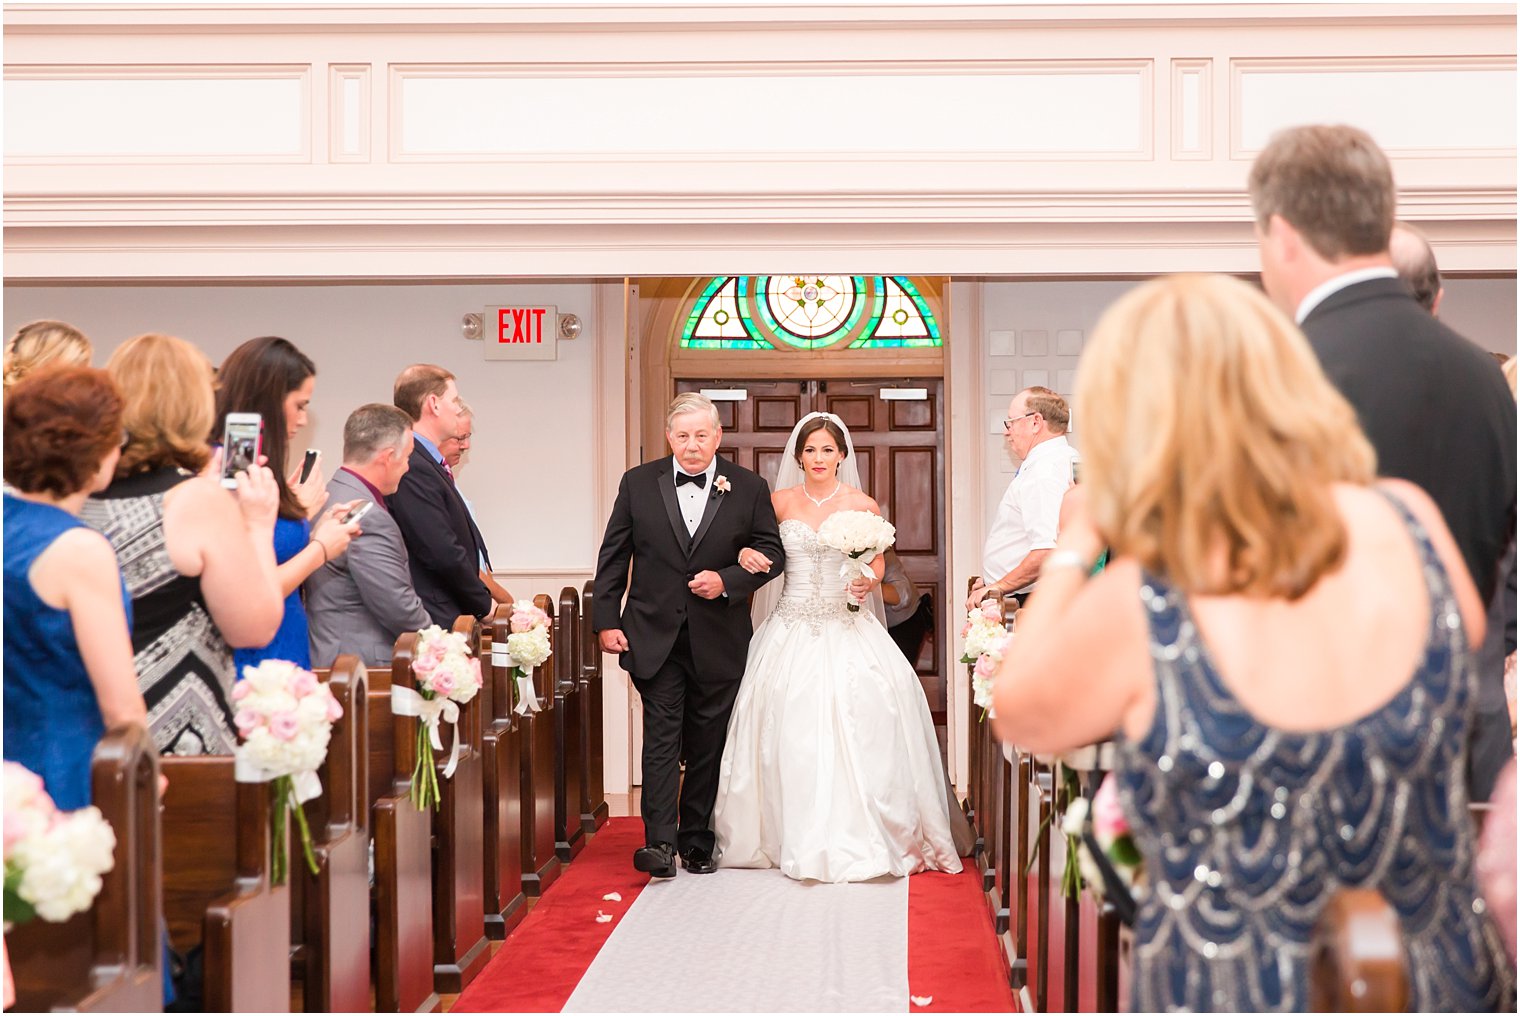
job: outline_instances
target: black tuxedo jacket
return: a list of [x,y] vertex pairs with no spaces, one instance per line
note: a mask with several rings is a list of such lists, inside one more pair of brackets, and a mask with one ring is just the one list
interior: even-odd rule
[[413,449],[408,469],[395,493],[387,497],[387,507],[400,528],[408,550],[410,569],[415,591],[434,623],[448,630],[460,615],[484,616],[493,608],[492,596],[480,578],[479,555],[484,553],[484,543],[460,495],[443,467],[418,443]]
[[1330,379],[1353,406],[1377,454],[1379,475],[1406,479],[1422,487],[1440,508],[1486,604],[1496,587],[1498,565],[1514,533],[1516,501],[1516,404],[1492,355],[1444,325],[1419,305],[1396,278],[1363,281],[1336,292],[1312,310],[1301,325]]
[[[593,623],[597,631],[622,628],[630,646],[619,662],[635,678],[651,678],[667,660],[682,623],[688,624],[694,664],[703,680],[740,680],[752,630],[749,595],[783,571],[784,553],[766,480],[719,456],[704,515],[694,535],[689,536],[676,499],[673,459],[669,456],[633,468],[623,475],[601,548],[594,583]],[[709,569],[721,575],[727,595],[709,601],[692,594],[686,583],[698,573]],[[738,565],[738,552],[749,545],[773,560],[770,573],[751,574]],[[717,480],[726,476],[731,490],[720,492]]]

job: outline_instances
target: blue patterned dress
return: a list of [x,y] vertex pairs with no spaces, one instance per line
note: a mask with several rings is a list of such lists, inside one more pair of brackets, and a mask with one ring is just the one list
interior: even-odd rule
[[1448,577],[1423,528],[1400,502],[1390,496],[1418,544],[1432,609],[1425,654],[1410,682],[1386,705],[1355,722],[1324,732],[1298,733],[1274,729],[1255,720],[1222,682],[1182,595],[1152,575],[1140,587],[1158,685],[1155,722],[1143,740],[1121,743],[1120,794],[1146,862],[1147,891],[1135,922],[1132,1011],[1307,1011],[1311,933],[1331,896],[1342,886],[1380,889],[1401,917],[1413,1011],[1516,1011],[1515,979],[1474,877],[1475,833],[1468,812],[1465,769],[1476,684],[1471,655]]

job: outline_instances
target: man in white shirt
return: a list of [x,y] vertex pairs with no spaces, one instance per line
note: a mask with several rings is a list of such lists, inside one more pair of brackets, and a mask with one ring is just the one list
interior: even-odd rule
[[1004,425],[1007,445],[1021,463],[1000,504],[984,546],[982,582],[974,588],[966,603],[969,610],[986,598],[1027,592],[1035,583],[1042,562],[1056,545],[1061,501],[1073,481],[1073,451],[1066,439],[1070,411],[1064,399],[1049,388],[1035,386],[1020,392],[1012,399]]

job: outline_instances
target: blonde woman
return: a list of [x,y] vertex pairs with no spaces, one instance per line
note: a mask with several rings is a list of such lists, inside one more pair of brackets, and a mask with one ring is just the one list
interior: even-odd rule
[[[1034,751],[1060,751],[1119,735],[1119,792],[1146,860],[1148,887],[1137,917],[1131,1004],[1134,1011],[1307,1009],[1309,935],[1329,897],[1343,885],[1381,889],[1401,915],[1413,1009],[1514,1010],[1514,978],[1473,879],[1474,841],[1463,774],[1475,687],[1470,648],[1483,637],[1484,610],[1451,535],[1428,497],[1407,482],[1373,485],[1374,456],[1348,404],[1327,381],[1302,335],[1257,289],[1228,277],[1167,278],[1141,286],[1107,311],[1082,358],[1076,399],[1083,426],[1084,479],[997,683],[995,702],[999,735]],[[1114,555],[1106,570],[1089,580],[1092,561],[1105,545]]]
[[235,496],[204,470],[211,457],[208,439],[215,417],[211,366],[203,354],[184,340],[162,335],[143,335],[128,341],[114,352],[106,367],[123,395],[126,439],[111,486],[85,503],[80,515],[112,543],[132,600],[132,644],[139,684],[147,704],[149,727],[161,754],[230,754],[237,743],[229,697],[235,680],[231,647],[263,646],[273,637],[284,613],[274,558],[273,534],[279,491],[270,469],[259,464],[240,474]]
[[6,344],[4,356],[3,384],[6,391],[30,373],[45,366],[89,366],[93,354],[89,339],[77,329],[61,321],[39,320],[21,326]]

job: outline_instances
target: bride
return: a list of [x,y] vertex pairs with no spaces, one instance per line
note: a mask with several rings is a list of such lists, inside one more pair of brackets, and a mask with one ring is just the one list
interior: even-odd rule
[[[878,589],[885,562],[876,558],[873,579],[855,578],[847,587],[840,573],[844,555],[819,545],[817,527],[836,510],[881,511],[875,501],[860,490],[848,430],[837,416],[813,412],[793,429],[772,498],[786,554],[784,581],[765,587],[782,591],[753,637],[721,764],[714,822],[721,867],[778,867],[792,878],[834,882],[861,881],[884,875],[903,876],[927,869],[956,872],[962,868],[952,837],[945,781],[932,719],[916,673],[886,632]],[[747,547],[739,560],[750,572],[767,570],[771,562]],[[847,611],[846,590],[869,603],[858,612]],[[756,597],[757,617],[770,605]]]

